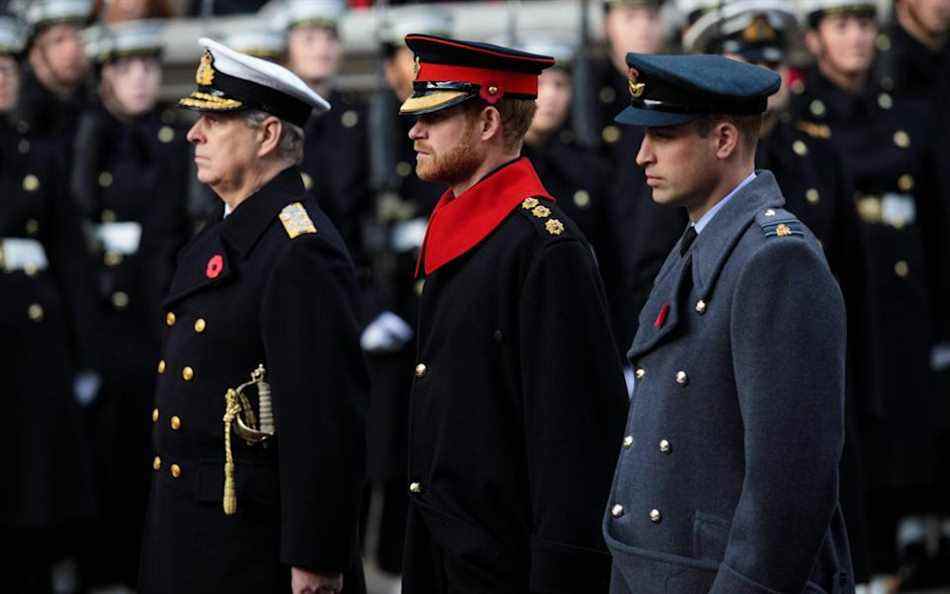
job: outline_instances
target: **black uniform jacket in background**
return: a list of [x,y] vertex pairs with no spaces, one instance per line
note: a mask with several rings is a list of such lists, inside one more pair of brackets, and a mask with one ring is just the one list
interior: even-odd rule
[[14,266],[14,255],[0,246],[0,377],[3,384],[4,413],[8,426],[0,435],[0,462],[7,471],[0,497],[0,527],[48,528],[60,526],[64,521],[89,516],[93,512],[90,460],[80,433],[78,408],[72,397],[72,380],[79,363],[76,325],[78,294],[83,286],[82,249],[79,220],[71,210],[56,148],[30,135],[19,134],[4,116],[0,123],[0,242],[39,241],[49,265],[44,269],[30,270]]
[[788,211],[772,174],[762,171],[713,217],[684,256],[678,245],[665,261],[641,318],[629,356],[638,377],[603,532],[615,561],[612,594],[742,594],[801,593],[851,594],[854,590],[846,531],[838,504],[838,465],[842,447],[845,376],[845,314],[842,297],[814,235]]
[[[278,593],[289,590],[289,566],[345,573],[344,592],[363,592],[356,532],[365,462],[364,419],[368,382],[359,344],[355,310],[358,296],[351,263],[338,232],[305,192],[298,169],[289,167],[235,209],[226,219],[207,227],[182,252],[168,298],[164,301],[166,329],[153,418],[155,461],[141,569],[142,593],[193,592]],[[237,499],[236,515],[225,515],[222,509],[225,455],[222,420],[227,390],[247,381],[258,364],[264,364],[272,392],[277,436],[267,447],[249,445],[232,434]],[[257,411],[257,398],[252,390],[251,401]],[[312,228],[300,223],[310,217]],[[296,238],[291,229],[304,228]]]
[[611,336],[602,285],[590,248],[576,227],[548,197],[529,161],[522,158],[503,166],[458,197],[446,192],[431,217],[420,266],[426,277],[420,305],[419,354],[410,406],[409,515],[403,591],[409,594],[461,593],[602,592],[606,586],[610,566],[598,528],[627,403],[620,360]]

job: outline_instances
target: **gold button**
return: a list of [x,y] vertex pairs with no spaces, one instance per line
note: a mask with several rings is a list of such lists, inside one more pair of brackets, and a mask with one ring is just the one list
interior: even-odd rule
[[621,134],[619,129],[615,126],[611,125],[607,125],[602,131],[602,136],[603,140],[609,144],[616,143],[619,139]]
[[894,135],[893,139],[895,144],[896,145],[901,148],[907,148],[911,145],[911,140],[909,135],[906,131],[898,130]]
[[814,205],[819,203],[820,199],[820,195],[818,189],[812,188],[806,191],[806,201],[810,204]]
[[161,459],[159,456],[155,456],[153,460],[153,469],[157,471],[158,470],[160,470],[161,466]]
[[159,374],[163,374],[165,370],[166,366],[166,364],[164,360],[160,360],[158,366],[158,372]]
[[159,130],[158,137],[161,143],[169,143],[174,139],[175,135],[174,130],[168,126],[164,126]]
[[158,421],[160,416],[159,409],[155,408],[152,412],[152,419],[153,423]]
[[170,472],[173,478],[179,478],[181,474],[181,470],[180,466],[176,464],[172,464],[170,468]]
[[676,383],[682,385],[686,385],[688,382],[688,377],[685,371],[677,371],[675,378]]
[[170,420],[170,425],[173,431],[174,430],[179,430],[181,426],[181,421],[179,417],[177,416],[173,416]]
[[414,289],[415,289],[415,293],[417,296],[421,296],[423,292],[425,284],[425,280],[424,279],[420,279],[416,281]]
[[115,212],[109,209],[104,209],[101,214],[101,221],[105,223],[115,222],[117,218]]
[[301,178],[305,188],[305,190],[309,190],[313,188],[314,182],[313,184],[313,179],[309,174],[305,172],[301,172]]
[[111,300],[114,307],[119,310],[124,309],[129,305],[129,298],[128,294],[122,291],[117,291],[112,295]]
[[409,162],[401,161],[396,166],[396,173],[401,177],[407,177],[412,171],[412,166]]
[[623,516],[624,510],[623,506],[619,504],[615,504],[611,510],[611,515],[615,518],[619,518]]
[[908,174],[905,174],[900,176],[898,180],[898,186],[900,190],[904,192],[908,192],[912,190],[915,185],[915,181],[912,175]]
[[359,116],[356,111],[352,110],[347,110],[342,114],[341,121],[344,127],[349,128],[356,126],[359,121]]
[[170,327],[174,325],[176,321],[176,317],[174,313],[169,311],[166,315],[165,321],[166,325]]
[[654,523],[659,523],[662,518],[661,512],[656,509],[650,510],[649,516],[650,520]]
[[417,482],[412,482],[409,486],[409,492],[417,494],[422,492],[422,487],[421,483]]
[[635,371],[635,376],[637,380],[642,380],[645,376],[646,373],[644,368],[637,368]]
[[427,366],[423,363],[421,363],[416,366],[415,370],[415,374],[417,378],[422,378],[426,375],[427,371]]
[[773,217],[776,215],[776,211],[773,209],[767,209],[764,213],[766,217]]
[[590,204],[590,194],[585,190],[578,190],[574,195],[573,199],[576,206],[580,208],[587,208]]
[[800,140],[796,140],[793,144],[793,151],[799,156],[806,156],[808,153],[808,147],[804,142]]
[[490,95],[494,95],[498,93],[499,91],[498,87],[496,86],[489,86],[488,88],[488,92]]
[[893,106],[893,100],[891,96],[887,93],[881,93],[878,97],[878,103],[881,108],[885,110],[890,110]]
[[182,371],[182,378],[186,381],[191,381],[194,376],[194,370],[190,367],[186,366]]
[[699,300],[696,305],[695,308],[696,312],[700,314],[700,315],[704,314],[707,308],[707,303],[703,300]]
[[29,306],[27,312],[29,319],[35,322],[39,322],[43,320],[44,316],[44,311],[43,307],[39,304],[34,303]]
[[101,187],[106,188],[111,186],[113,182],[113,177],[111,173],[107,171],[103,171],[105,172],[101,172],[98,178],[98,182]]
[[667,440],[664,439],[659,442],[659,449],[661,453],[668,454],[671,452],[671,443]]
[[25,230],[28,235],[36,235],[39,230],[39,223],[34,219],[29,219],[25,225]]
[[196,333],[203,333],[206,328],[206,322],[202,317],[196,320],[194,325],[194,329]]
[[106,266],[113,267],[118,266],[122,261],[122,256],[120,253],[112,251],[106,251],[103,259]]
[[889,37],[886,33],[880,33],[874,42],[878,50],[883,51],[889,51],[892,46],[891,41]]
[[24,177],[22,184],[23,189],[29,192],[32,192],[38,189],[40,184],[38,179],[34,174],[29,174]]
[[898,277],[904,278],[908,276],[909,272],[909,265],[905,260],[900,260],[895,264],[894,269]]
[[821,101],[816,99],[817,100],[812,101],[809,107],[812,114],[819,117],[823,116],[826,112],[825,104]]
[[612,87],[606,86],[601,88],[598,95],[601,102],[607,104],[612,103],[616,98],[616,91]]
[[632,447],[634,444],[634,439],[632,435],[628,435],[624,437],[623,442],[623,447],[628,449]]

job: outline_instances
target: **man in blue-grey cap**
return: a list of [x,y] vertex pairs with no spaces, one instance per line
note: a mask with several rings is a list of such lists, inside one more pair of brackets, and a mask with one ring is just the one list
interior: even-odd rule
[[793,215],[782,208],[785,200],[771,173],[753,168],[757,138],[768,97],[780,88],[780,76],[768,70],[716,55],[673,56],[628,54],[630,105],[616,121],[646,128],[636,162],[644,170],[656,203],[685,207],[691,223],[665,261],[649,299],[640,314],[638,331],[628,354],[636,375],[632,404],[602,531],[613,556],[611,594],[696,594],[853,593],[854,585],[845,528],[838,504],[838,463],[841,452],[845,372],[845,314],[842,297],[815,236]]

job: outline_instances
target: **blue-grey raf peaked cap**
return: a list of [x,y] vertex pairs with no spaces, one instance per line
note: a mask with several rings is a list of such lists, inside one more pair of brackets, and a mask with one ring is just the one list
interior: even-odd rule
[[768,97],[778,91],[781,85],[781,77],[771,70],[716,55],[661,55],[628,53],[626,59],[629,71],[630,106],[614,118],[618,123],[644,127],[655,127],[679,125],[708,115],[719,114],[740,116],[761,114],[766,111]]

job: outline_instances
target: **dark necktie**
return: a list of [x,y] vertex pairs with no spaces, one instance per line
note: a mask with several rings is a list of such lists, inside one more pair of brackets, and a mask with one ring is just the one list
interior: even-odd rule
[[685,232],[680,243],[680,251],[681,257],[685,256],[698,235],[694,225],[690,225]]

